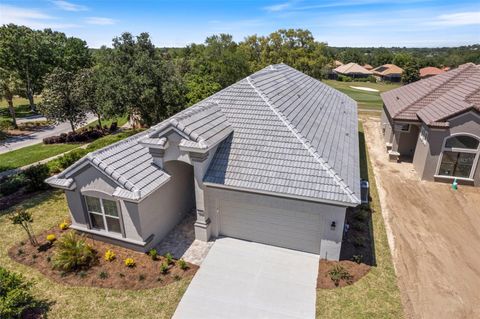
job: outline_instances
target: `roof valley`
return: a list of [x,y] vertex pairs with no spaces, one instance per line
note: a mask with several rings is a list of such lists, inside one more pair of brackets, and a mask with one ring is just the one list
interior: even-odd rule
[[269,101],[268,97],[259,90],[252,82],[250,76],[246,78],[248,83],[253,89],[262,99],[269,107],[272,111],[293,134],[302,144],[307,150],[322,166],[326,171],[334,180],[345,192],[353,201],[359,200],[355,197],[354,193],[339,175],[332,168],[316,151],[307,139],[300,134],[292,125],[288,119]]

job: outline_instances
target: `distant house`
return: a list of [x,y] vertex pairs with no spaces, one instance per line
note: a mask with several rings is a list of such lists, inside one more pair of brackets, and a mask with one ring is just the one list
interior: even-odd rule
[[415,169],[422,179],[429,180],[452,182],[454,178],[466,183],[480,187],[480,65],[468,63],[448,72],[425,79],[381,94],[384,104],[381,120],[386,146],[391,160],[397,160],[401,157],[412,158]]
[[334,69],[334,73],[343,75],[348,76],[354,78],[362,78],[367,77],[373,74],[372,71],[370,71],[361,66],[356,63],[351,62],[351,63],[346,64],[338,67]]
[[393,64],[385,64],[383,65],[378,67],[372,70],[373,74],[378,77],[382,80],[384,81],[395,82],[400,82],[403,71],[403,69]]
[[369,64],[364,64],[363,67],[368,70],[369,70],[369,71],[373,69],[373,68],[374,67]]
[[441,74],[445,72],[446,71],[435,67],[424,67],[419,70],[420,74],[420,78],[422,79]]
[[334,62],[334,66],[337,67],[344,65],[341,61],[335,60]]

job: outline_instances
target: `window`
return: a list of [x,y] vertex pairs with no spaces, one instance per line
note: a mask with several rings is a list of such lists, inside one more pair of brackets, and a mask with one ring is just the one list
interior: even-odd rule
[[471,136],[463,135],[449,137],[445,142],[440,164],[438,174],[444,176],[449,176],[463,178],[472,178],[475,168],[475,164],[478,160],[479,152],[479,140]]
[[428,131],[426,127],[424,126],[421,127],[420,135],[420,139],[422,143],[426,145],[428,137]]
[[117,233],[121,233],[120,221],[120,217],[118,211],[116,202],[110,200],[88,196],[85,196],[86,203],[92,226],[94,228],[111,232]]
[[409,132],[410,130],[410,124],[395,124],[395,130],[398,131],[405,132]]

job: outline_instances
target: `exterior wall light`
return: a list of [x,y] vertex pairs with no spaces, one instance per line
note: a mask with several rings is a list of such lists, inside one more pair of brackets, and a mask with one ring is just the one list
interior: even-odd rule
[[331,230],[335,230],[336,226],[336,222],[334,221],[332,221],[331,224]]

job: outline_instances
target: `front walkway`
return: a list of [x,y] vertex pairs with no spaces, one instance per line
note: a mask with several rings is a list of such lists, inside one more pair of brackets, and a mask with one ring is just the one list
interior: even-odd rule
[[366,116],[363,125],[371,163],[373,167],[390,245],[396,270],[403,303],[408,318],[480,318],[480,227],[480,188],[461,186],[454,192],[449,184],[430,182],[420,180],[411,163],[394,163],[389,161],[381,133],[380,119]]
[[246,319],[264,318],[287,319],[315,319],[316,282],[319,262],[319,256],[312,254],[256,243],[230,238],[218,238],[214,244],[199,270],[192,281],[175,312],[173,319]]

